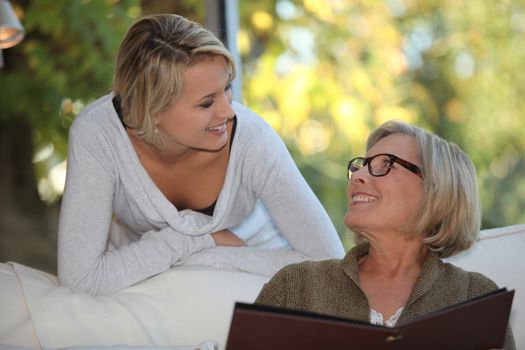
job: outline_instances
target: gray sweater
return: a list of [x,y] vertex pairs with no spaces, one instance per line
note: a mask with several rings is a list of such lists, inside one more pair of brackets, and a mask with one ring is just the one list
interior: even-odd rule
[[[255,302],[264,305],[304,311],[369,322],[370,318],[370,309],[366,295],[360,288],[358,273],[358,259],[367,253],[369,248],[368,244],[362,244],[351,249],[342,260],[330,260],[318,262],[305,262],[288,266],[279,271],[263,288]],[[465,271],[458,267],[441,261],[436,253],[430,251],[423,265],[422,271],[402,312],[398,321],[400,322],[416,318],[431,312],[439,310],[497,289],[497,285],[493,281],[479,273]],[[512,332],[509,326],[504,345],[507,350],[516,349]]]
[[[317,260],[343,257],[344,250],[333,225],[324,209],[298,170],[285,145],[277,134],[264,120],[244,106],[234,102],[233,106],[237,117],[237,127],[224,184],[212,216],[189,210],[178,210],[158,189],[141,164],[126,132],[112,104],[111,95],[106,95],[84,109],[70,127],[66,184],[62,202],[59,225],[58,260],[58,275],[60,283],[74,290],[98,294],[110,293],[126,287],[166,270],[175,265],[202,265],[232,269],[270,276],[286,265],[309,259]],[[210,233],[233,228],[241,224],[253,210],[257,199],[264,204],[278,230],[288,242],[291,249],[262,249],[255,247],[216,247]]]

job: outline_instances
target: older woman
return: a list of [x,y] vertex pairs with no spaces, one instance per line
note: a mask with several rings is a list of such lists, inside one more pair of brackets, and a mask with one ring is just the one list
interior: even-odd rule
[[[348,210],[344,222],[356,235],[357,245],[341,260],[330,260],[319,262],[306,262],[285,267],[266,284],[255,303],[355,319],[392,327],[399,321],[411,319],[497,289],[497,284],[479,273],[465,271],[448,263],[443,263],[441,259],[467,249],[473,244],[480,228],[480,218],[475,169],[469,157],[455,145],[420,128],[396,121],[389,121],[377,128],[368,138],[366,157],[353,158],[348,164]],[[516,348],[510,327],[505,342],[505,349]]]

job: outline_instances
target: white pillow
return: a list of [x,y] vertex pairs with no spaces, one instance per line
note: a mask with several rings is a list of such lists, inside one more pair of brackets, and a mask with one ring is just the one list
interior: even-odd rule
[[520,225],[515,225],[481,231],[478,241],[468,250],[445,260],[466,270],[480,272],[493,280],[501,287],[505,287],[508,289],[515,289],[513,304],[510,321],[513,330],[517,348],[520,349],[525,349],[525,224]]
[[96,345],[100,346],[120,344],[140,346],[169,346],[198,344],[208,340],[217,342],[222,350],[227,339],[234,303],[238,301],[252,303],[268,278],[241,272],[222,270],[204,267],[177,267],[112,295],[106,296],[93,296],[82,293],[73,293],[66,288],[59,286],[55,276],[15,263],[11,263],[21,285],[38,340],[42,347],[54,349],[66,347]]
[[11,265],[4,263],[0,263],[0,349],[4,350],[9,345],[16,345],[24,348],[37,349],[41,348],[34,332],[34,327],[25,300],[24,294],[17,276],[14,272]]

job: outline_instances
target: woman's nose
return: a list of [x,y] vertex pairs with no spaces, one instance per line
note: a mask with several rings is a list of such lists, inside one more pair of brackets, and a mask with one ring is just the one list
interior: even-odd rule
[[235,116],[235,112],[232,107],[232,104],[231,93],[225,92],[223,96],[221,99],[219,113],[221,118],[227,119],[231,119]]
[[368,167],[365,166],[360,169],[352,173],[350,178],[350,182],[356,184],[362,183],[366,183],[371,175],[369,174]]

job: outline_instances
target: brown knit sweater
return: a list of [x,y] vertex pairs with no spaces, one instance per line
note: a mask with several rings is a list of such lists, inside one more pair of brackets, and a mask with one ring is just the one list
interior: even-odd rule
[[[258,304],[304,311],[370,322],[370,310],[366,296],[359,286],[358,269],[358,261],[360,257],[367,253],[369,248],[368,244],[362,244],[351,249],[342,260],[309,261],[288,266],[279,271],[263,288],[255,302]],[[429,252],[423,266],[422,271],[402,312],[398,322],[406,321],[492,291],[499,288],[493,281],[479,273],[465,271],[458,267],[441,261],[436,253]],[[516,348],[512,332],[509,326],[505,342],[505,349],[512,350]]]

